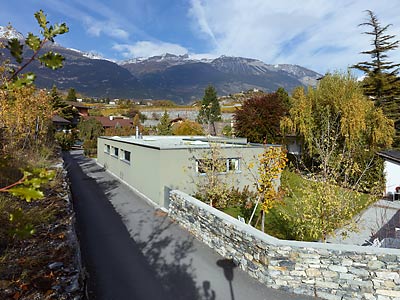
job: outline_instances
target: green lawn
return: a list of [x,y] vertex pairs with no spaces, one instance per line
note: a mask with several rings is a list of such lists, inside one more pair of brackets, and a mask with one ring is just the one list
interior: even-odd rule
[[[308,180],[293,172],[285,170],[282,175],[281,181],[282,183],[282,187],[285,191],[285,195],[282,203],[278,205],[267,213],[265,219],[265,231],[269,234],[282,239],[295,239],[295,236],[293,236],[290,222],[285,221],[281,216],[282,211],[291,213],[296,203],[296,198],[302,197],[302,187],[308,183]],[[360,212],[376,199],[368,194],[360,194],[360,196],[355,198],[359,201],[356,204],[355,214]],[[243,213],[239,207],[229,207],[223,210],[226,213],[236,218],[239,215],[243,216]],[[260,219],[256,226],[260,230]],[[253,219],[257,220],[259,214]]]

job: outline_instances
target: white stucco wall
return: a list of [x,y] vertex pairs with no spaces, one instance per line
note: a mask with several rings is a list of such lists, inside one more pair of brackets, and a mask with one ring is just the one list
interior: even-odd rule
[[400,164],[390,161],[386,160],[384,163],[385,172],[386,184],[386,194],[393,193],[395,192],[395,188],[400,185]]

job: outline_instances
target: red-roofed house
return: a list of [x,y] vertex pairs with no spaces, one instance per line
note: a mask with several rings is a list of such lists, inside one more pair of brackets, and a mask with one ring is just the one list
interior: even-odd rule
[[89,111],[90,107],[86,106],[83,104],[79,102],[71,101],[66,101],[67,104],[78,110],[79,115],[82,116],[87,116],[89,115]]
[[108,117],[98,116],[83,116],[84,119],[88,119],[93,118],[97,120],[102,124],[105,129],[108,128],[127,127],[132,127],[133,123],[131,119],[126,119],[122,117],[118,117],[112,116]]

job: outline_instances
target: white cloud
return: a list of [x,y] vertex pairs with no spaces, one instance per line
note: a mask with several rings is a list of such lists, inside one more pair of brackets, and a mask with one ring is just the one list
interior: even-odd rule
[[205,7],[202,4],[201,0],[191,0],[191,6],[188,13],[190,17],[194,18],[195,22],[194,23],[195,27],[203,34],[207,37],[211,38],[214,43],[216,43],[216,40],[213,32],[210,27],[208,23],[207,16],[205,11]]
[[[199,35],[208,40],[213,53],[220,54],[257,58],[269,63],[291,63],[306,66],[322,73],[339,69],[343,70],[355,63],[369,58],[359,52],[371,49],[369,37],[361,33],[369,29],[357,26],[365,21],[367,16],[364,10],[369,9],[376,13],[382,25],[395,24],[389,28],[392,34],[400,33],[400,22],[396,14],[400,9],[400,1],[392,0],[371,1],[357,0],[328,1],[320,0],[299,1],[295,0],[278,1],[270,0],[233,0],[229,1],[211,0],[206,1],[192,0],[188,14],[197,25],[193,27]],[[390,55],[391,60],[400,61],[400,51],[394,51]]]
[[88,33],[89,34],[97,37],[101,35],[102,34],[104,34],[110,37],[118,39],[125,40],[129,38],[129,33],[126,31],[118,27],[118,25],[108,21],[97,21],[90,17],[86,17],[85,20],[86,29]]
[[158,55],[166,53],[171,53],[181,55],[188,53],[187,49],[179,45],[170,43],[160,42],[143,41],[139,41],[133,44],[115,44],[112,49],[120,52],[123,56],[127,58],[138,57],[149,57]]

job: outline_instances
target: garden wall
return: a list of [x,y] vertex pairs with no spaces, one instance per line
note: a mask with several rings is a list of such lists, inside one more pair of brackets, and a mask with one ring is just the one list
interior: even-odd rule
[[356,246],[290,241],[277,239],[233,218],[182,192],[173,189],[170,194],[169,216],[225,258],[232,258],[242,269],[267,286],[298,294],[303,294],[328,299],[353,299],[400,300],[400,250],[392,249]]

